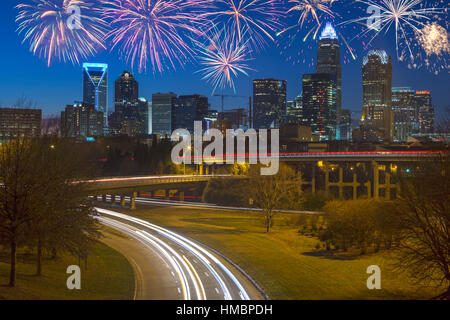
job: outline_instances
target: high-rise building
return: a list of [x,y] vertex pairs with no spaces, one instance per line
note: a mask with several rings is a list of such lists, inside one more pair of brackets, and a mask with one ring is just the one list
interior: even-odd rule
[[415,105],[418,113],[419,131],[421,133],[434,133],[434,108],[432,103],[432,99],[430,91],[426,90],[422,91],[416,91],[415,96]]
[[138,99],[139,85],[130,72],[125,70],[119,78],[115,82],[115,110],[110,119],[110,134],[115,135],[122,135],[135,136],[148,134],[148,104],[146,100]]
[[133,103],[137,102],[139,95],[139,83],[135,80],[133,76],[129,71],[125,70],[119,78],[115,82],[115,103]]
[[417,110],[415,106],[415,92],[408,87],[392,87],[392,102],[393,124],[394,131],[393,136],[393,140],[396,142],[406,142],[411,134],[415,133],[419,130],[418,114]]
[[103,112],[104,126],[104,130],[107,130],[108,124],[108,109],[107,100],[108,94],[107,90],[108,78],[108,65],[100,63],[83,63],[83,102],[90,105],[94,106],[96,110]]
[[168,135],[172,134],[173,128],[172,124],[174,107],[177,97],[177,95],[171,92],[167,93],[157,93],[152,95],[152,134]]
[[342,109],[341,111],[340,122],[338,126],[338,133],[336,139],[339,140],[351,141],[352,132],[351,128],[352,126],[351,111],[347,109]]
[[264,79],[255,79],[253,82],[253,128],[258,129],[279,128],[280,123],[286,112],[286,88],[287,82],[286,80]]
[[248,112],[246,108],[237,108],[235,109],[227,110],[223,112],[219,112],[218,115],[218,120],[221,121],[229,121],[231,124],[231,128],[236,130],[237,129],[245,129],[245,131],[248,127]]
[[0,108],[0,143],[10,140],[24,137],[27,138],[39,137],[41,133],[42,119],[42,110],[38,109],[29,109],[7,108]]
[[194,121],[204,121],[208,113],[209,105],[208,98],[202,95],[196,94],[192,95],[183,95],[178,97],[174,105],[173,118],[173,130],[181,128],[186,129],[191,132],[195,131],[194,130]]
[[82,102],[76,102],[72,105],[67,105],[64,111],[61,112],[61,136],[67,138],[77,138],[86,139],[92,137],[104,136],[104,122],[103,112],[95,109],[94,105],[90,105]]
[[331,22],[327,22],[319,38],[317,56],[316,73],[326,73],[334,75],[337,79],[336,96],[336,112],[338,119],[337,123],[339,123],[339,119],[342,105],[342,72],[340,60],[340,48],[337,34]]
[[317,136],[322,140],[332,140],[336,139],[337,116],[337,79],[335,75],[327,73],[316,73],[314,74],[304,74],[302,80],[302,114],[302,124],[311,127],[313,134]]
[[392,70],[391,57],[383,50],[371,50],[363,60],[362,71],[363,93],[363,106],[362,113],[361,130],[363,134],[363,139],[369,141],[382,141],[391,142],[393,139],[393,129],[392,100]]
[[302,108],[302,103],[301,98],[302,100],[301,94],[299,97],[298,95],[294,101],[289,101],[288,100],[285,120],[282,122],[289,124],[302,124],[302,115],[303,117]]

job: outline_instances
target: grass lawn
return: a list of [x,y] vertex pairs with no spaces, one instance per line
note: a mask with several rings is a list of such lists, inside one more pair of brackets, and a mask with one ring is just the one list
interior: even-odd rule
[[[375,254],[359,255],[333,255],[315,248],[318,242],[316,238],[300,235],[294,222],[299,218],[293,214],[278,214],[272,232],[266,234],[259,213],[175,207],[139,206],[136,211],[113,209],[144,219],[200,241],[223,253],[244,269],[247,273],[255,279],[272,299],[426,299],[439,294],[439,290],[415,284],[405,275],[392,270],[392,253],[384,251]],[[378,265],[381,269],[381,290],[369,290],[366,286],[368,275],[365,270],[371,265]]]
[[61,255],[55,260],[43,259],[43,276],[35,276],[34,254],[28,253],[21,249],[18,255],[17,283],[15,289],[6,286],[9,280],[9,250],[0,250],[0,299],[48,299],[52,300],[59,299],[132,299],[134,292],[134,280],[133,269],[127,260],[117,252],[109,247],[99,242],[94,247],[88,258],[87,270],[83,261],[81,265],[81,290],[68,290],[65,283],[70,274],[66,274],[66,270],[69,265],[78,265],[78,258],[68,255]]

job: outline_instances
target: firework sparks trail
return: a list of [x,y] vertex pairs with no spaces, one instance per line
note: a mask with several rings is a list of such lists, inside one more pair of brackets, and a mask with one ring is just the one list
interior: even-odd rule
[[212,2],[211,0],[206,12],[201,12],[199,17],[210,19],[213,24],[213,28],[220,26],[228,28],[228,32],[236,33],[239,41],[245,41],[244,35],[248,37],[249,41],[253,48],[257,50],[263,48],[267,43],[266,39],[274,40],[272,34],[283,28],[282,18],[284,13],[280,5],[280,0],[217,0]]
[[[86,0],[32,0],[30,4],[19,3],[16,8],[19,12],[15,19],[18,24],[17,32],[24,35],[23,43],[27,42],[30,46],[30,50],[33,54],[45,59],[48,67],[56,59],[63,62],[71,61],[74,64],[79,64],[81,59],[85,59],[96,54],[101,49],[106,49],[103,41],[105,34],[106,23],[101,19],[99,10],[95,7],[92,1]],[[80,21],[75,28],[70,26],[70,21],[73,20],[73,8],[79,9],[78,21]]]
[[285,29],[278,33],[277,35],[280,35],[287,31],[299,26],[302,27],[306,21],[310,20],[314,21],[315,25],[307,34],[304,40],[312,33],[314,33],[314,39],[316,36],[318,31],[322,25],[321,18],[322,15],[334,16],[331,6],[335,0],[289,0],[289,3],[295,3],[295,5],[286,12],[289,13],[295,11],[302,11],[296,24]]
[[449,35],[446,29],[435,22],[423,26],[425,27],[421,29],[421,32],[417,35],[419,44],[420,44],[428,56],[445,54],[450,52],[449,39]]
[[[199,64],[204,67],[196,72],[203,73],[203,80],[205,80],[213,86],[213,94],[217,88],[223,89],[230,86],[235,92],[235,87],[233,78],[241,74],[248,75],[247,71],[253,70],[245,63],[252,59],[247,56],[251,53],[248,44],[249,39],[244,42],[239,40],[238,35],[231,33],[227,33],[225,28],[218,32],[217,27],[210,30],[210,36],[206,36],[207,40],[203,43],[194,39],[198,56]],[[246,30],[244,30],[242,36],[245,40],[245,34]]]
[[412,42],[417,34],[422,34],[421,28],[425,26],[434,16],[443,13],[443,9],[434,7],[424,7],[424,0],[382,0],[378,1],[372,0],[355,0],[376,9],[377,13],[376,12],[369,17],[365,16],[343,22],[343,24],[357,23],[367,26],[362,34],[367,34],[375,29],[371,26],[366,25],[369,18],[378,21],[380,28],[376,32],[369,42],[369,44],[378,36],[383,33],[386,35],[390,29],[394,29],[397,58],[400,60],[404,59],[400,47],[404,46],[408,52],[411,60],[414,60],[413,47]]
[[149,59],[153,67],[153,72],[157,71],[161,72],[166,69],[165,61],[175,69],[177,63],[183,66],[185,62],[192,58],[193,50],[186,40],[192,34],[198,34],[204,23],[190,11],[193,7],[202,5],[204,1],[189,0],[189,1],[177,0],[105,0],[104,19],[111,22],[112,30],[107,34],[107,38],[111,38],[113,44],[112,49],[120,45],[121,50],[127,62],[131,62],[132,67],[137,64],[140,72],[146,70]]

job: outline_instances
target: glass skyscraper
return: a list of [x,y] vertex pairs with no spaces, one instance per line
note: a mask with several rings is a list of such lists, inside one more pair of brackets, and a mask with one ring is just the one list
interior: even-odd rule
[[286,80],[266,79],[255,79],[253,82],[253,127],[256,129],[260,129],[279,128],[280,123],[286,112],[286,106],[287,102],[286,97]]
[[383,50],[371,50],[363,60],[362,72],[363,90],[363,103],[361,129],[364,140],[376,142],[381,141],[391,142],[393,139],[393,126],[392,103],[392,70],[391,57]]
[[428,90],[424,90],[420,91],[416,91],[415,96],[415,105],[418,112],[419,130],[420,133],[434,133],[434,108],[432,102],[431,92]]
[[337,34],[333,26],[330,22],[327,22],[319,38],[317,56],[316,73],[326,73],[334,75],[336,78],[336,114],[339,119],[341,113],[342,99],[342,72],[340,60],[340,48]]
[[172,119],[174,110],[174,106],[177,98],[177,95],[171,92],[167,93],[157,93],[152,95],[152,134],[168,135],[172,134]]
[[107,91],[108,75],[108,65],[100,63],[83,63],[83,102],[90,105],[94,106],[96,110],[103,112],[104,128],[106,129],[108,126],[108,112],[107,99],[108,95]]
[[317,73],[313,74],[304,74],[302,80],[302,124],[312,128],[312,133],[320,138],[320,140],[332,140],[336,139],[337,116],[337,80],[336,75],[327,73]]

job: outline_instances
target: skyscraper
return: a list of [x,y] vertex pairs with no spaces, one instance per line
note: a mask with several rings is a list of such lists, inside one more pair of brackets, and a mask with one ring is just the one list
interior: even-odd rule
[[152,134],[168,135],[172,134],[173,129],[172,122],[174,107],[177,97],[177,95],[171,92],[167,93],[157,93],[152,95]]
[[62,137],[71,138],[80,138],[85,139],[91,137],[103,136],[103,112],[96,110],[94,106],[85,103],[77,102],[72,105],[67,105],[64,111],[61,112],[61,133]]
[[393,136],[393,140],[397,142],[406,142],[409,136],[413,133],[417,132],[419,128],[418,115],[417,109],[415,106],[415,92],[408,87],[394,87],[392,90],[392,102],[393,124],[394,131]]
[[256,129],[278,128],[281,120],[286,112],[286,80],[264,79],[255,79],[253,82],[253,127]]
[[147,134],[148,130],[148,106],[147,102],[141,104],[138,98],[139,90],[139,85],[130,72],[125,70],[115,82],[115,90],[114,94],[115,98],[115,110],[110,119],[110,134],[117,135],[124,135],[133,136]]
[[0,144],[9,140],[25,137],[28,138],[33,138],[41,136],[42,118],[42,109],[30,109],[8,108],[0,108]]
[[316,73],[314,74],[304,74],[302,80],[302,114],[302,125],[311,127],[314,135],[318,136],[322,140],[333,140],[336,138],[337,116],[337,79],[335,75],[327,73]]
[[418,113],[419,131],[421,133],[434,133],[434,108],[432,103],[432,99],[430,91],[426,90],[421,91],[416,91],[415,96],[415,105]]
[[370,141],[385,141],[389,142],[393,140],[393,119],[391,107],[392,107],[392,70],[391,57],[383,50],[371,50],[363,60],[362,70],[363,92],[363,106],[362,113],[361,130],[363,134],[363,139]]
[[336,113],[339,121],[342,103],[342,75],[340,59],[340,48],[337,34],[333,26],[330,22],[327,22],[319,38],[317,56],[316,73],[326,73],[334,75],[336,78]]
[[129,103],[133,103],[137,102],[139,95],[139,83],[135,80],[133,76],[129,71],[125,70],[119,78],[115,82],[115,103],[122,103],[126,102]]
[[108,125],[108,110],[107,101],[108,93],[107,95],[108,72],[108,65],[99,63],[83,63],[83,102],[90,105],[94,106],[96,110],[103,112],[104,128],[105,130]]
[[176,100],[174,107],[173,115],[172,119],[173,121],[173,130],[180,128],[186,129],[192,133],[194,129],[194,121],[204,121],[208,113],[209,105],[208,98],[202,95],[195,94],[193,95],[187,95],[179,96]]

